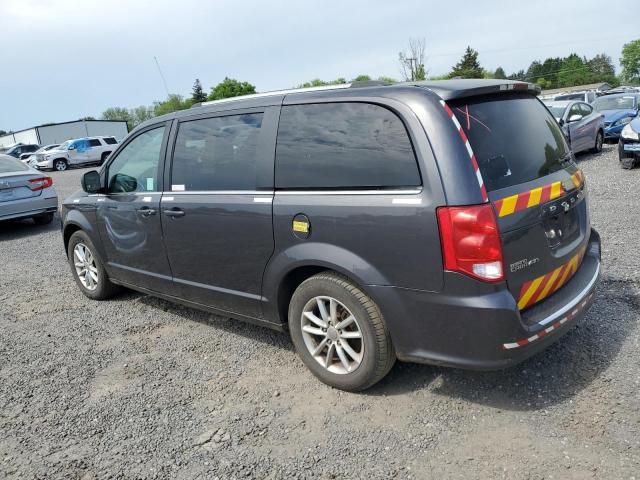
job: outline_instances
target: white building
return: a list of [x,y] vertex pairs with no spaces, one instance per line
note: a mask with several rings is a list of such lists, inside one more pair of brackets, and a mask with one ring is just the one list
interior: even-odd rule
[[38,126],[5,135],[0,137],[0,147],[11,145],[17,143],[47,145],[50,144],[59,144],[67,140],[72,139],[95,136],[113,136],[120,141],[128,134],[128,127],[126,121],[96,120],[79,120],[75,121]]

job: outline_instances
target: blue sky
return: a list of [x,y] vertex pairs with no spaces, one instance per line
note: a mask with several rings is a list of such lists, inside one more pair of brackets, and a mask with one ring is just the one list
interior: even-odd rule
[[419,0],[288,1],[108,0],[0,0],[0,50],[5,68],[0,78],[0,129],[17,130],[43,123],[73,120],[85,116],[98,116],[109,106],[133,107],[150,104],[167,96],[153,59],[157,55],[171,93],[189,95],[194,79],[199,78],[207,90],[227,76],[251,82],[261,91],[288,88],[313,78],[352,78],[361,73],[399,77],[398,52],[406,47],[409,37],[425,37],[428,56],[426,66],[431,75],[446,74],[458,60],[468,44],[479,51],[482,67],[492,70],[501,65],[508,73],[527,68],[532,60],[576,52],[589,57],[602,52],[612,56],[617,67],[622,44],[639,36],[640,3],[636,0],[618,3],[616,7],[595,0],[463,1],[451,2]]

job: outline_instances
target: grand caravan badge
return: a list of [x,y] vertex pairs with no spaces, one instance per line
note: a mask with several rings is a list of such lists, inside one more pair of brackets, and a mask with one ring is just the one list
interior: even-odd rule
[[529,259],[525,258],[514,263],[510,264],[510,271],[513,273],[521,270],[531,266],[539,262],[540,259],[538,258]]

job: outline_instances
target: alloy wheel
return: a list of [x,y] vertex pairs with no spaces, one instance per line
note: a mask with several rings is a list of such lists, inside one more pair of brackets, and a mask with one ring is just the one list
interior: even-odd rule
[[351,373],[359,367],[364,357],[364,349],[363,334],[356,318],[343,303],[334,298],[326,296],[318,296],[309,300],[303,309],[301,317],[302,337],[309,352],[316,361],[330,372],[337,374],[346,374]]
[[88,290],[92,291],[96,289],[98,285],[98,271],[94,256],[89,248],[83,243],[79,243],[75,245],[73,252],[73,257],[76,273],[83,286]]

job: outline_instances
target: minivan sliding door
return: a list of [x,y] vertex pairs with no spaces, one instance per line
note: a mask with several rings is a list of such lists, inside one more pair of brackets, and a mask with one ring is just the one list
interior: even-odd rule
[[271,107],[214,114],[208,117],[180,119],[175,139],[169,184],[161,201],[162,223],[168,258],[179,295],[187,300],[245,316],[258,318],[262,316],[262,278],[265,267],[273,251],[272,212],[273,188],[273,160],[278,107]]

